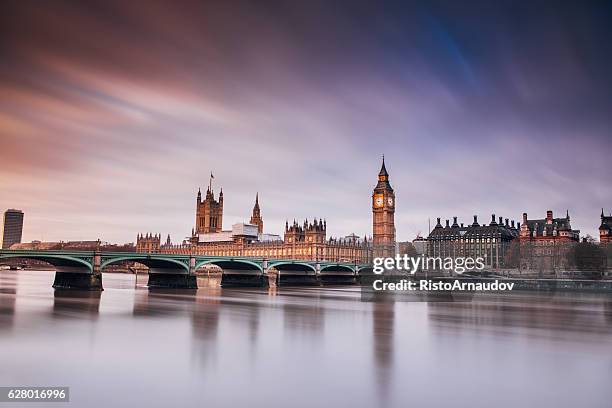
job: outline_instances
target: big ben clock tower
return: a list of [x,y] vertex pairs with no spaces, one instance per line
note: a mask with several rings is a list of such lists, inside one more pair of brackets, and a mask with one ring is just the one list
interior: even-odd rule
[[395,201],[394,191],[389,182],[389,176],[386,169],[383,155],[382,166],[378,176],[378,182],[373,191],[372,198],[373,226],[373,243],[374,257],[391,257],[395,256],[395,227],[394,223]]

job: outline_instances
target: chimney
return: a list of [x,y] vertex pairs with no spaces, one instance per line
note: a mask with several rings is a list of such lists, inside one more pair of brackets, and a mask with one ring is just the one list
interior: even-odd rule
[[464,227],[464,223],[462,223],[460,225],[462,229]]
[[455,215],[453,218],[453,225],[451,226],[455,227],[458,227],[457,218]]
[[474,215],[473,217],[474,221],[472,225],[473,226],[479,226],[477,219],[477,215]]
[[523,214],[523,224],[526,224],[527,222],[527,214],[525,211]]
[[505,218],[505,226],[508,227],[509,227],[509,219],[507,218]]
[[503,225],[503,219],[500,215],[499,219],[499,223],[498,221],[499,225]]
[[547,210],[547,214],[546,218],[547,224],[551,224],[553,219],[553,211],[551,210]]
[[515,222],[513,219],[511,222],[511,227],[514,228],[515,228]]
[[495,218],[495,214],[492,214],[491,222],[490,225],[496,225]]
[[449,221],[447,218],[446,222],[446,226],[444,227],[449,228]]

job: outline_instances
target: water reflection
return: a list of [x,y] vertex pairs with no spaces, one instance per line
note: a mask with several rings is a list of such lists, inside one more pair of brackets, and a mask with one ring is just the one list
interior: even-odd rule
[[60,319],[67,318],[83,318],[96,319],[99,314],[101,296],[101,292],[97,291],[65,290],[56,289],[53,294],[54,301],[52,311],[52,317]]
[[394,325],[395,315],[394,308],[395,304],[391,301],[385,301],[372,303],[373,343],[375,366],[375,375],[379,398],[383,406],[387,406],[388,402],[388,395],[392,379],[394,348]]
[[138,317],[175,317],[173,316],[189,313],[193,308],[193,304],[196,300],[197,290],[185,289],[174,289],[140,288],[135,291],[133,309],[133,316]]
[[8,275],[4,273],[0,273],[0,332],[11,329],[13,325],[15,310],[15,306],[17,291],[16,289],[17,285],[17,277],[14,275]]
[[74,391],[71,406],[114,407],[146,406],[150,408],[176,405],[192,407],[304,407],[351,406],[358,407],[451,406],[502,407],[531,406],[563,408],[608,406],[611,397],[608,386],[612,376],[612,299],[606,295],[586,296],[575,294],[518,294],[512,297],[476,296],[470,302],[361,302],[360,292],[354,287],[314,288],[227,289],[211,283],[196,291],[148,289],[140,284],[134,289],[134,276],[105,274],[105,292],[64,292],[51,289],[53,274],[27,271],[0,275],[0,348],[3,358],[0,383],[68,384]]
[[585,341],[599,341],[599,336],[612,334],[611,301],[607,296],[566,292],[556,292],[554,293],[544,293],[540,296],[532,293],[520,293],[503,296],[483,295],[471,302],[430,302],[428,310],[430,319],[435,326],[446,330],[465,331],[481,330],[489,332],[502,332],[511,335],[542,337],[557,340],[571,340],[579,336]]

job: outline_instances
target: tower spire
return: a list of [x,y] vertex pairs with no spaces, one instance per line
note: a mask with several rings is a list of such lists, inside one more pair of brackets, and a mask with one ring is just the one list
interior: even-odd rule
[[251,225],[257,225],[258,229],[258,233],[263,233],[263,220],[261,214],[261,212],[258,200],[258,193],[257,191],[256,196],[255,203],[253,208],[252,215],[250,221]]
[[388,173],[386,169],[385,162],[384,154],[383,153],[382,160],[382,164],[380,172],[379,171],[379,176],[381,176],[388,177]]

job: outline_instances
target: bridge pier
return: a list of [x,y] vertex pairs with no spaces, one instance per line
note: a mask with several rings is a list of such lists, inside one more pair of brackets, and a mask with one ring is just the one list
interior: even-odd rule
[[83,273],[65,272],[56,271],[53,286],[56,289],[71,289],[82,290],[101,291],[103,290],[102,281],[102,274]]
[[198,289],[196,276],[192,274],[161,273],[149,273],[148,287],[152,289],[166,288],[169,289]]
[[103,290],[101,269],[101,254],[98,248],[94,253],[92,260],[92,269],[89,271],[85,270],[81,267],[65,267],[57,266],[53,286],[54,289],[73,289],[78,290],[101,291]]
[[184,270],[175,270],[169,273],[164,273],[164,268],[150,268],[149,275],[148,287],[152,289],[166,288],[167,289],[197,289],[197,279],[195,274],[196,268],[196,256],[190,255],[188,262],[188,270],[186,274]]

